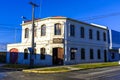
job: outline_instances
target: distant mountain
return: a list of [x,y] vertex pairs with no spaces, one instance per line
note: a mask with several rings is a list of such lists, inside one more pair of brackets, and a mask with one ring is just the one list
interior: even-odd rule
[[6,52],[7,50],[7,44],[3,43],[0,43],[0,52]]

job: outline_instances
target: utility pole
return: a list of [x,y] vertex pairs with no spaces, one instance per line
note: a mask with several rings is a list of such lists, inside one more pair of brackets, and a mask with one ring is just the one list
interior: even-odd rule
[[30,54],[30,67],[32,68],[34,64],[34,47],[35,47],[34,43],[35,45],[34,40],[34,26],[35,28],[34,24],[35,26],[34,21],[34,15],[35,9],[34,11],[35,7],[38,7],[38,5],[34,4],[36,3],[31,2],[28,4],[32,5],[32,37],[31,46],[32,48]]

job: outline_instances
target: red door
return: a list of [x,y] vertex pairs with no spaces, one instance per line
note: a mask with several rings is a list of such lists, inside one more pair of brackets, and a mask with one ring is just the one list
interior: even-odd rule
[[14,48],[10,50],[10,63],[14,64],[17,63],[18,57],[18,49]]

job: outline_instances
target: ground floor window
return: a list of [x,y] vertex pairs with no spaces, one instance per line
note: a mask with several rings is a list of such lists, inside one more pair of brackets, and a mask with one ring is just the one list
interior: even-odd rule
[[24,59],[28,59],[28,49],[24,49]]
[[97,51],[97,55],[98,59],[101,59],[101,53],[99,48]]
[[81,48],[81,59],[84,60],[85,58],[85,49],[83,48]]
[[37,52],[36,54],[36,49],[34,49],[34,56],[36,60]]
[[114,59],[115,59],[115,53],[111,53],[111,58]]
[[94,59],[94,56],[93,49],[90,49],[90,59]]
[[45,48],[41,48],[40,51],[41,51],[40,58],[41,60],[45,60]]
[[75,60],[75,54],[77,49],[75,48],[70,48],[70,58],[71,60]]

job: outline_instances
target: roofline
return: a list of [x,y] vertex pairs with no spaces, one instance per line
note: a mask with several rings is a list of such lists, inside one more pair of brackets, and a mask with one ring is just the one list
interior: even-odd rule
[[[47,18],[38,19],[34,21],[37,22],[49,19],[64,19],[73,21],[77,22],[88,25],[96,27],[103,29],[106,29],[104,30],[108,29],[108,27],[99,25],[97,24],[84,22],[70,18],[64,17],[45,17]],[[22,22],[21,26],[22,24],[22,26],[25,25],[32,23],[32,20],[28,22]]]

